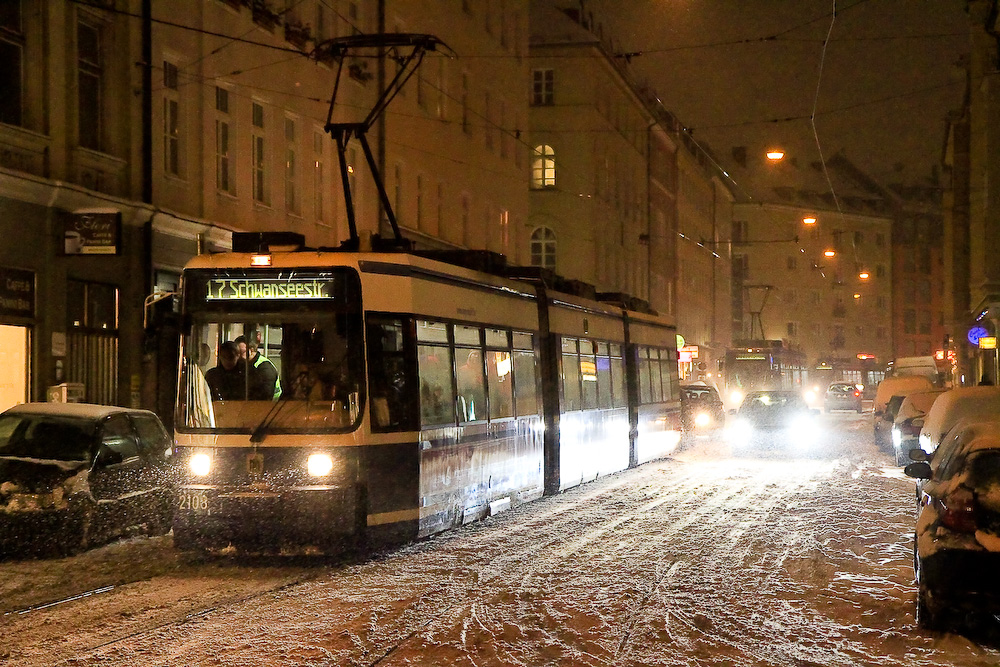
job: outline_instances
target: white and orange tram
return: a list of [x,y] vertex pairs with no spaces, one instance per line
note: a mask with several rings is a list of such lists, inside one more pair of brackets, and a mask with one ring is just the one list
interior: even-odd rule
[[[516,271],[483,271],[407,252],[364,252],[268,247],[263,234],[253,234],[253,251],[200,255],[183,271],[181,360],[175,421],[177,457],[181,464],[174,528],[174,543],[181,548],[240,547],[250,549],[309,547],[328,550],[348,542],[397,543],[442,531],[539,497],[669,454],[679,442],[680,416],[675,326],[664,317],[562,290],[541,272],[516,278]],[[254,390],[255,360],[237,362],[235,381],[219,385],[219,350],[242,337],[278,370],[273,395]]]

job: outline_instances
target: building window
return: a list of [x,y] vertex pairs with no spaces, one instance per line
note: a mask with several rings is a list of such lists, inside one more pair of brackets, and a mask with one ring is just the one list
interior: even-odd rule
[[295,136],[296,138],[296,125],[294,119],[286,118],[285,123],[286,156],[285,171],[285,204],[287,213],[300,214],[300,203],[297,194],[297,174]]
[[23,85],[23,60],[24,40],[20,1],[0,3],[0,90],[5,91],[0,97],[0,122],[18,126],[22,125],[24,96]]
[[883,311],[886,307],[887,301],[885,295],[878,295],[876,298],[876,307]]
[[324,156],[325,135],[317,130],[314,134],[314,214],[317,221],[321,223],[325,223],[325,190],[326,192],[323,154]]
[[103,133],[102,108],[103,61],[101,55],[102,46],[100,28],[80,20],[77,24],[77,97],[79,145],[92,150],[101,150]]
[[864,235],[862,231],[854,231],[853,236],[853,242],[855,246],[863,245],[864,241]]
[[885,237],[884,233],[878,232],[875,235],[875,242],[876,246],[881,247],[885,246]]
[[793,256],[788,256],[786,259],[786,268],[789,270],[795,270],[797,267],[797,257]]
[[215,93],[216,118],[215,123],[216,165],[217,190],[234,196],[236,192],[235,183],[231,169],[232,162],[231,147],[231,139],[229,109],[229,91],[216,86]]
[[554,104],[554,69],[535,69],[532,74],[533,78],[532,101],[532,105],[538,106]]
[[112,404],[119,400],[117,389],[119,304],[119,289],[114,285],[72,280],[67,280],[67,326],[66,381],[83,383],[85,390],[84,400],[91,403]]
[[180,174],[180,134],[178,80],[178,69],[176,64],[164,61],[163,68],[164,103],[163,110],[163,134],[164,168],[165,172],[176,176]]
[[533,148],[532,171],[532,187],[538,189],[555,187],[555,162],[554,151],[552,147],[547,145],[540,145]]
[[541,227],[534,230],[531,235],[530,245],[531,261],[531,265],[553,270],[556,268],[556,237],[554,232],[550,229],[546,227]]
[[904,333],[911,334],[916,333],[916,311],[913,309],[905,309],[903,313],[904,327]]
[[423,225],[424,191],[424,179],[422,175],[418,173],[416,180],[416,195],[415,199],[416,209],[416,223],[417,229],[421,229]]
[[268,203],[266,184],[266,160],[264,126],[264,111],[263,106],[257,103],[252,103],[252,144],[251,148],[252,180],[252,189],[254,201],[264,204]]
[[884,265],[880,264],[879,263],[876,267],[876,277],[885,277],[886,272],[885,267]]
[[797,337],[798,333],[798,327],[797,322],[787,322],[786,329],[787,337],[792,338]]
[[745,243],[748,239],[748,228],[747,221],[743,220],[734,220],[732,224],[732,241],[735,243]]
[[463,72],[462,77],[461,100],[461,122],[462,130],[467,133],[471,132],[471,127],[469,121],[469,78],[468,74]]

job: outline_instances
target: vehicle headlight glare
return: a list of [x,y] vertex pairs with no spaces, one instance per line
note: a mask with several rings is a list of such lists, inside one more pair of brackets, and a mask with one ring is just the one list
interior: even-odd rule
[[191,456],[188,463],[189,469],[194,476],[201,477],[207,476],[211,470],[212,466],[212,459],[210,455],[206,453],[196,453]]
[[318,453],[309,455],[307,462],[307,471],[311,476],[320,477],[328,475],[331,471],[333,467],[333,459],[327,454]]
[[744,396],[739,390],[735,390],[730,393],[729,397],[732,404],[737,405],[742,402]]
[[902,435],[900,430],[894,427],[891,432],[891,436],[893,444],[896,449],[899,449],[901,446]]
[[804,395],[805,402],[811,403],[815,401],[816,397],[815,392],[811,390],[807,390]]
[[699,412],[695,418],[695,425],[698,427],[704,427],[708,426],[711,422],[711,418],[709,414],[705,412]]

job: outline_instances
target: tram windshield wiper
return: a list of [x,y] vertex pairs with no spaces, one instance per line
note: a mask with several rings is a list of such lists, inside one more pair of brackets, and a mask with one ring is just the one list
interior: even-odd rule
[[269,427],[283,410],[290,402],[288,399],[277,401],[268,411],[260,422],[251,432],[250,441],[255,443],[262,442],[266,436]]

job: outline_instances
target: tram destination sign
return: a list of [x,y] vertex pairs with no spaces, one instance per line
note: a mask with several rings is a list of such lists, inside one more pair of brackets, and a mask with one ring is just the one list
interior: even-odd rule
[[306,279],[246,278],[213,278],[206,282],[206,301],[255,301],[327,299],[333,299],[333,283],[328,280]]

